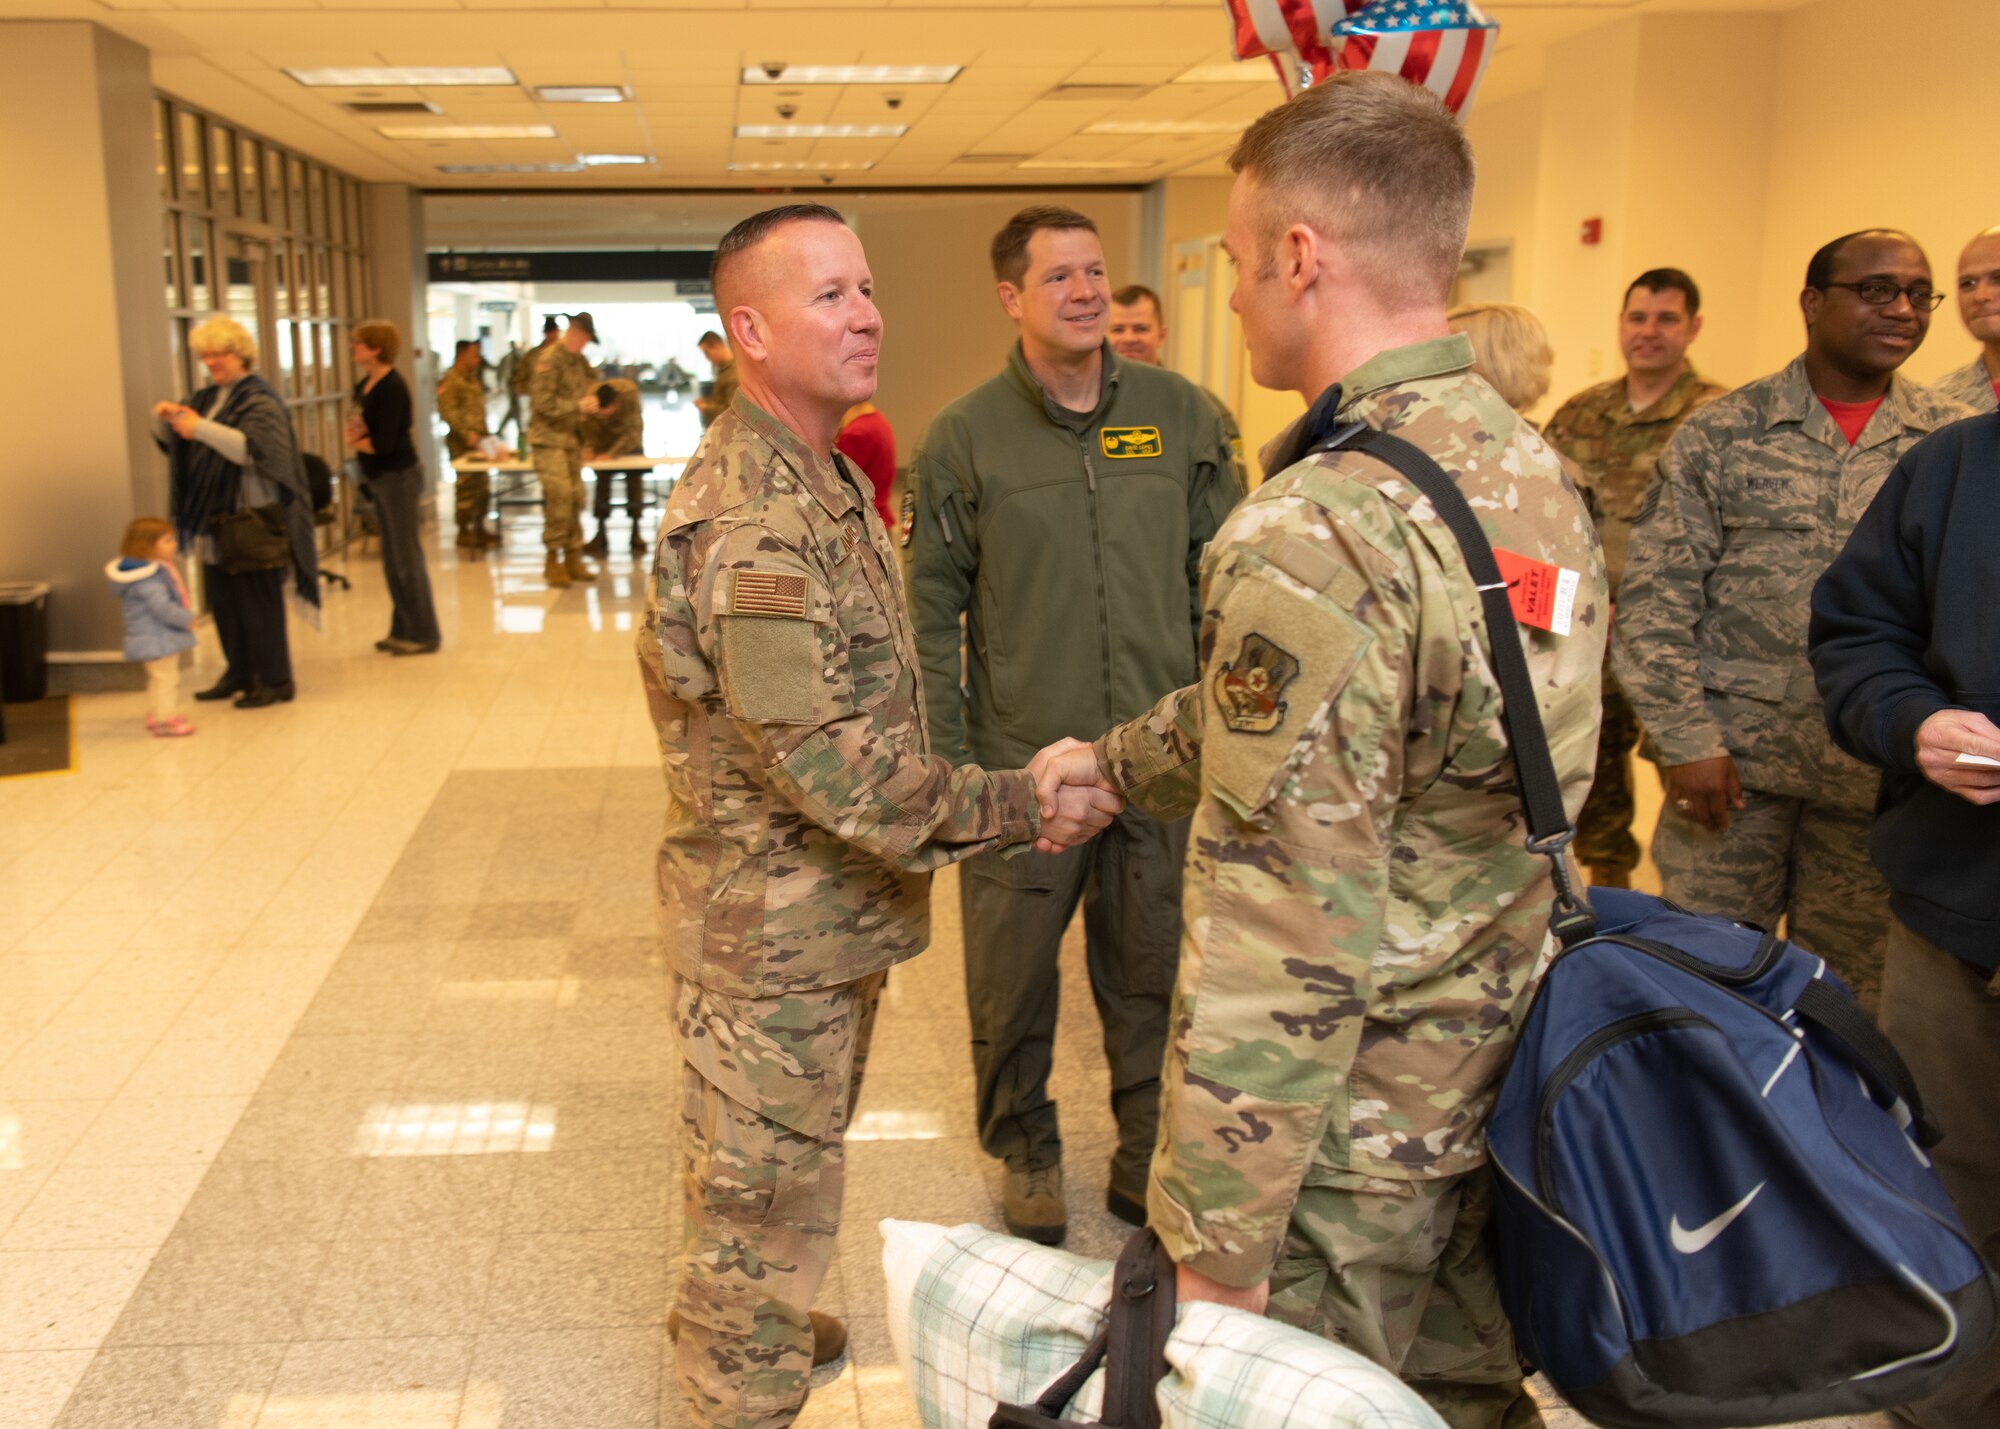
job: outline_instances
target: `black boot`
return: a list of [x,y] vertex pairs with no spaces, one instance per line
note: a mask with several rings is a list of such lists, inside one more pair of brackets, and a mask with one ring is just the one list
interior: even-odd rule
[[267,685],[257,681],[234,702],[235,707],[241,709],[263,708],[280,702],[290,702],[296,695],[296,684],[290,681],[274,685]]
[[237,680],[226,673],[223,678],[207,689],[196,692],[193,698],[199,701],[217,701],[230,698],[247,690],[250,686]]

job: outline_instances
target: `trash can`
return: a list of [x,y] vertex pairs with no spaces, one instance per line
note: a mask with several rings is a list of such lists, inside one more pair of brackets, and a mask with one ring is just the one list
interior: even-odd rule
[[47,583],[0,582],[0,687],[7,702],[39,701],[45,697],[47,682]]

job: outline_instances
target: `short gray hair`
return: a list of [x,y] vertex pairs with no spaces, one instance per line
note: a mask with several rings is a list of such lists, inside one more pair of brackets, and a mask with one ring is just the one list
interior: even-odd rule
[[838,211],[818,203],[794,203],[760,211],[734,225],[716,246],[710,265],[711,292],[715,297],[719,311],[726,315],[729,306],[723,302],[722,295],[731,270],[739,257],[762,243],[764,239],[779,228],[795,222],[827,222],[846,227],[846,220]]
[[1442,302],[1446,297],[1462,256],[1474,192],[1475,166],[1471,146],[1454,118],[1433,93],[1391,74],[1350,70],[1334,75],[1260,117],[1246,131],[1228,160],[1233,172],[1254,178],[1264,192],[1257,261],[1267,263],[1276,240],[1290,224],[1303,222],[1349,249],[1371,267],[1383,287],[1417,301]]

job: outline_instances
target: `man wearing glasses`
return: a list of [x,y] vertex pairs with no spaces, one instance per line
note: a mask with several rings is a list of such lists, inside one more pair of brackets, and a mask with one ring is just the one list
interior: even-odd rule
[[1659,750],[1667,798],[1651,847],[1669,899],[1774,930],[1788,917],[1790,936],[1823,957],[1873,1011],[1889,919],[1886,890],[1865,846],[1878,775],[1831,744],[1806,654],[1810,593],[1901,455],[1925,434],[1968,413],[1964,407],[1896,375],[1924,339],[1940,294],[1919,244],[1896,230],[1866,230],[1834,240],[1811,257],[1800,302],[1807,335],[1805,352],[1784,369],[1706,405],[1683,422],[1635,519],[1613,635],[1615,672]]

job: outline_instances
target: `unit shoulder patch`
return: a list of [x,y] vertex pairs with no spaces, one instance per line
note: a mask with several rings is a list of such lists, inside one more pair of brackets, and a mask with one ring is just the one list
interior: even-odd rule
[[1127,459],[1156,458],[1163,455],[1163,444],[1160,428],[1149,426],[1134,427],[1105,427],[1100,432],[1101,449],[1105,457],[1118,460]]
[[1300,663],[1295,657],[1259,632],[1245,634],[1234,659],[1224,664],[1214,677],[1214,693],[1218,709],[1229,729],[1240,733],[1269,734],[1281,727],[1288,711],[1282,694],[1300,673]]

